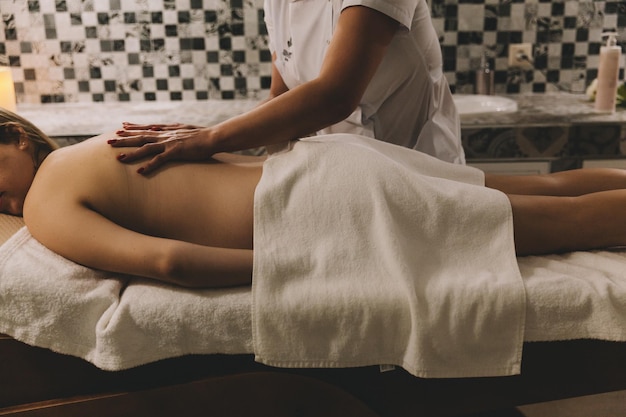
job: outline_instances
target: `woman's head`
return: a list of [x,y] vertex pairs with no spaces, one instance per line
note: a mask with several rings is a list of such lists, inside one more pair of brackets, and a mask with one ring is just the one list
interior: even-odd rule
[[37,170],[43,161],[52,151],[58,147],[49,137],[27,120],[7,110],[0,108],[0,212],[16,215],[21,215],[25,198]]
[[27,139],[31,144],[36,168],[38,168],[48,154],[59,147],[56,143],[32,123],[20,116],[14,113],[0,107],[0,144],[6,144],[15,143],[22,139]]

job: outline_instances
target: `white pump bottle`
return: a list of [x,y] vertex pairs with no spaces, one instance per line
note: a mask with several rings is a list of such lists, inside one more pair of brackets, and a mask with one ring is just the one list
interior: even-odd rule
[[607,37],[607,41],[606,46],[601,46],[597,82],[597,89],[595,101],[595,109],[604,112],[615,112],[618,79],[619,75],[621,48],[617,43],[616,37],[617,33],[604,33],[602,37]]

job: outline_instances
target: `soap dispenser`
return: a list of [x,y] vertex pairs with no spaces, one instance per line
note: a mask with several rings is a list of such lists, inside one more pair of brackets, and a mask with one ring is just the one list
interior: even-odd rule
[[597,88],[595,100],[595,109],[604,112],[615,112],[618,79],[619,75],[621,48],[617,43],[616,37],[617,33],[605,33],[601,36],[607,37],[607,41],[606,45],[601,47],[599,64],[598,69],[597,84]]
[[494,71],[491,69],[487,55],[486,51],[481,57],[481,61],[480,68],[476,72],[475,84],[475,88],[476,94],[491,95],[495,95],[494,82]]

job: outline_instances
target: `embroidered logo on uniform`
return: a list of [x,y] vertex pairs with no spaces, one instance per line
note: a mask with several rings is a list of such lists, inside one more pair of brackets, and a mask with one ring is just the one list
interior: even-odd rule
[[287,48],[283,49],[282,54],[285,61],[287,61],[291,58],[292,54],[291,50],[292,44],[292,39],[290,38],[287,42]]

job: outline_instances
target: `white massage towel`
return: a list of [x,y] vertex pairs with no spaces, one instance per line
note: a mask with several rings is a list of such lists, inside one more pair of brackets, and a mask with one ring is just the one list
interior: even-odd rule
[[525,341],[545,341],[568,340],[582,338],[615,341],[626,341],[626,252],[622,247],[620,250],[579,252],[555,255],[522,257],[518,260],[528,295]]
[[249,288],[195,291],[136,278],[128,278],[83,267],[53,253],[36,241],[23,227],[0,248],[0,331],[26,343],[83,358],[106,370],[125,369],[161,359],[196,353],[224,353],[231,354],[251,352],[250,303]]
[[510,203],[504,194],[483,187],[483,173],[470,167],[449,165],[423,154],[373,140],[343,134],[299,140],[290,150],[271,156],[264,166],[264,173],[255,195],[255,257],[253,283],[253,336],[256,359],[266,364],[289,367],[339,367],[384,364],[399,365],[419,377],[451,377],[507,375],[519,373],[524,332],[525,292],[515,257]]
[[[56,255],[40,244],[23,228],[9,241],[0,247],[0,331],[30,344],[83,358],[104,369],[118,370],[188,353],[202,354],[221,353],[252,353],[251,308],[251,292],[249,288],[192,292],[142,280],[130,280],[125,289],[120,284],[125,280],[106,278],[108,274],[80,267]],[[590,338],[613,341],[626,341],[626,251],[594,251],[518,259],[527,292],[526,324],[525,341],[545,341]]]

